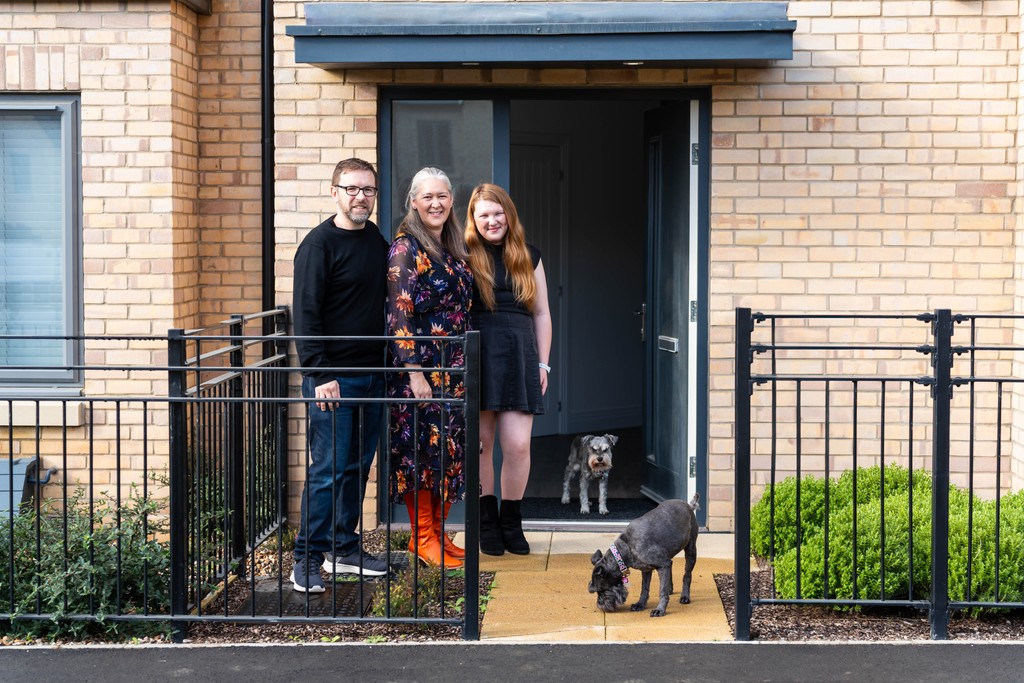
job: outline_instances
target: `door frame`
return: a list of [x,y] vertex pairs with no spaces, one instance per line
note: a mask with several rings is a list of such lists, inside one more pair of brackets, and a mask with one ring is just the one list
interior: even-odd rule
[[[690,176],[690,222],[695,228],[690,234],[692,253],[696,254],[696,267],[690,269],[690,292],[696,292],[696,313],[690,319],[688,330],[691,351],[688,360],[690,377],[687,442],[690,462],[681,464],[687,469],[688,490],[700,493],[703,504],[698,512],[698,522],[706,527],[708,500],[708,417],[710,224],[711,174],[711,111],[712,95],[710,86],[667,88],[607,88],[549,87],[510,88],[479,86],[417,86],[387,85],[379,89],[378,171],[382,197],[390,197],[391,159],[392,101],[413,99],[428,100],[479,99],[494,102],[493,181],[503,187],[509,184],[510,140],[510,101],[515,100],[660,100],[667,102],[689,101],[691,105],[690,136],[697,144],[695,168]],[[379,202],[378,211],[382,232],[389,236],[397,217],[392,216],[388,202]]]

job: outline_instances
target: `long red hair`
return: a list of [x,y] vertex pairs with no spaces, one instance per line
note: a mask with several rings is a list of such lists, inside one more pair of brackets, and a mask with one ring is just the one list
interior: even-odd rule
[[507,192],[501,186],[484,182],[473,189],[468,205],[465,232],[465,241],[469,251],[469,263],[474,276],[474,282],[486,307],[493,311],[495,307],[494,283],[494,271],[490,257],[485,248],[483,239],[478,232],[474,217],[476,203],[482,201],[489,201],[499,204],[503,209],[508,227],[504,238],[503,261],[511,282],[516,301],[532,312],[536,300],[537,290],[533,263],[526,245],[524,228],[519,219],[515,206]]

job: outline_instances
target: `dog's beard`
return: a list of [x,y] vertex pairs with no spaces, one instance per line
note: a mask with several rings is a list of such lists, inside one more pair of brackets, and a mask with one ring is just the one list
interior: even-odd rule
[[596,461],[593,457],[588,460],[588,465],[591,471],[595,473],[603,473],[608,471],[612,468],[610,460],[606,459],[601,462]]
[[610,588],[597,591],[597,605],[600,610],[607,612],[613,612],[626,602],[628,595],[628,590],[624,584]]

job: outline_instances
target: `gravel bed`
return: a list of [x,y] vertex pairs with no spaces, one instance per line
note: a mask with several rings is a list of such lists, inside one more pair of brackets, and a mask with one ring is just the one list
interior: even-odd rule
[[[187,642],[197,643],[342,642],[404,642],[453,641],[463,639],[461,626],[441,624],[405,624],[385,623],[333,624],[312,624],[306,625],[278,624],[242,625],[211,622],[190,625]],[[445,617],[462,614],[462,597],[465,591],[465,579],[461,572],[453,572],[445,579]],[[278,572],[278,554],[276,550],[257,552],[256,575],[277,577]],[[384,529],[377,529],[363,534],[363,546],[369,552],[383,556],[386,550],[387,537]],[[480,572],[479,585],[480,602],[485,605],[494,576],[493,572]],[[250,598],[249,591],[244,588],[229,596],[229,611],[245,604]],[[284,564],[285,590],[291,591],[290,574],[292,563],[291,550],[281,553]],[[377,580],[374,599],[383,599],[385,582]],[[428,605],[428,614],[435,617],[441,613],[439,604]],[[482,624],[485,610],[481,607],[480,618]],[[401,577],[395,577],[392,582],[398,582]],[[392,554],[402,551],[391,550]]]
[[[929,613],[907,608],[866,608],[859,610],[840,610],[815,606],[761,605],[753,609],[750,622],[751,639],[765,641],[930,641]],[[952,640],[1024,640],[1024,612],[1007,610],[1000,613],[986,614],[973,618],[961,611],[952,613],[948,629],[948,638]],[[735,634],[735,583],[733,574],[716,574],[714,578],[731,628]],[[751,595],[771,596],[771,570],[751,570]]]

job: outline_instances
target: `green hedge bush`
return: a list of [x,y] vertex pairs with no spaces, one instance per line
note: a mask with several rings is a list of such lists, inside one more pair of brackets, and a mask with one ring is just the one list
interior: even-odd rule
[[[81,488],[70,495],[65,507],[50,499],[41,501],[39,514],[28,505],[13,517],[0,519],[0,611],[14,615],[51,614],[50,619],[0,621],[0,633],[31,639],[79,639],[98,636],[119,638],[169,633],[167,622],[127,622],[107,619],[113,614],[168,614],[169,604],[169,549],[156,502],[142,497],[135,488],[118,510],[113,502],[102,498],[90,508]],[[96,614],[97,621],[72,620],[68,617],[78,614]]]
[[[858,469],[855,498],[853,470],[845,472],[836,480],[817,477],[788,478],[774,486],[774,535],[771,531],[772,486],[751,511],[751,548],[753,555],[773,561],[777,593],[781,598],[898,599],[926,599],[931,591],[931,477],[927,472],[892,465]],[[1000,564],[996,572],[996,501],[973,497],[972,552],[968,554],[968,522],[972,498],[966,490],[950,486],[949,565],[949,594],[951,600],[1014,601],[1024,600],[1024,491],[1003,496],[999,505]],[[856,564],[854,560],[854,512],[856,516]],[[825,490],[828,494],[828,518],[825,514]],[[828,543],[827,577],[825,561],[826,535]],[[800,498],[798,525],[797,490]],[[968,587],[968,556],[971,563]]]

